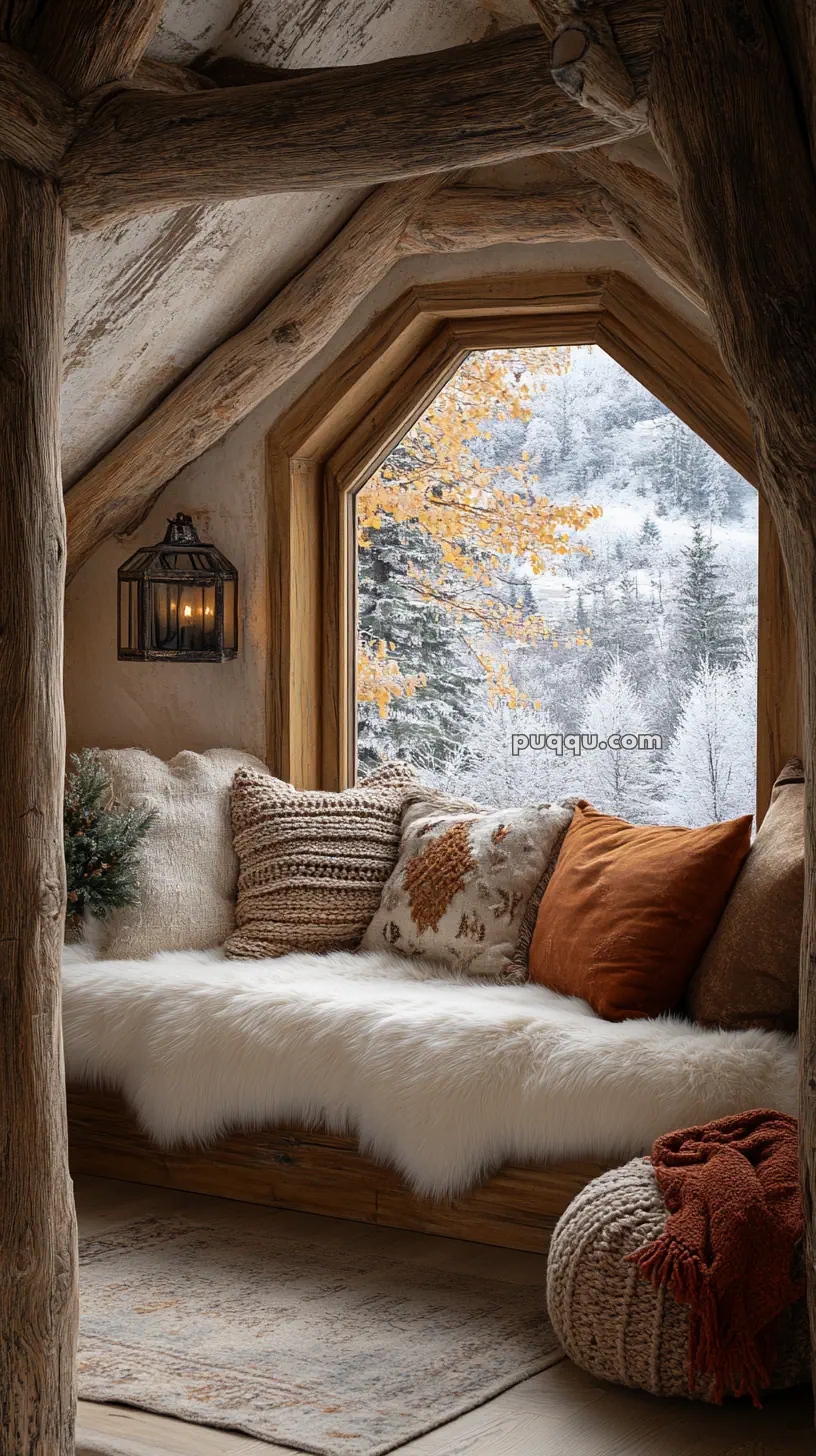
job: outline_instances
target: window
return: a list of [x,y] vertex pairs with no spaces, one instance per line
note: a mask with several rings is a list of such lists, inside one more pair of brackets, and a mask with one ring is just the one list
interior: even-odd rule
[[[710,594],[721,597],[742,645],[730,667],[717,647],[735,713],[757,717],[755,802],[758,820],[765,813],[775,775],[802,746],[794,629],[780,547],[767,504],[721,464],[725,460],[748,482],[758,478],[750,424],[713,347],[677,315],[619,272],[566,272],[414,284],[362,330],[277,421],[267,438],[269,583],[268,673],[266,679],[267,760],[274,773],[300,786],[338,789],[352,782],[374,747],[366,740],[426,701],[429,689],[417,654],[400,656],[387,614],[360,625],[367,634],[359,751],[357,687],[358,586],[365,611],[367,562],[357,559],[357,516],[380,468],[464,361],[486,351],[520,354],[570,346],[570,369],[524,380],[532,393],[520,407],[532,415],[488,422],[510,435],[532,429],[570,388],[577,399],[561,398],[561,413],[588,429],[592,392],[579,384],[584,358],[609,369],[630,395],[635,418],[621,421],[642,445],[649,444],[649,429],[666,431],[664,463],[677,488],[693,479],[683,464],[683,449],[698,454],[697,488],[708,479],[709,508],[699,518],[703,554],[712,544]],[[518,593],[529,589],[552,639],[502,643],[510,676],[535,658],[542,693],[514,706],[502,694],[501,653],[492,665],[495,704],[522,733],[521,713],[534,714],[530,747],[500,758],[507,797],[518,798],[524,773],[542,798],[572,755],[531,745],[545,710],[559,718],[563,707],[547,666],[583,672],[603,655],[599,623],[581,644],[566,617],[583,570],[588,582],[603,553],[599,546],[582,569],[583,552],[557,553],[557,571],[533,572],[516,545],[506,553]],[[569,544],[591,544],[614,525],[613,499],[590,494],[603,484],[590,450],[575,456],[578,508],[607,501],[602,516],[565,526]],[[666,516],[648,494],[638,499],[643,513],[660,532],[660,553],[677,558],[691,542],[700,500],[665,500]],[[664,570],[654,588],[664,633],[658,638],[668,684],[677,662],[667,633],[678,604],[670,599]],[[485,684],[470,660],[459,695],[466,721]],[[715,781],[721,799],[750,777],[750,760],[745,756]],[[648,565],[628,570],[639,611],[652,600]],[[521,464],[550,488],[542,438]],[[756,681],[750,684],[752,599],[759,598]],[[619,749],[619,768],[634,758],[638,773],[654,748]],[[687,790],[700,765],[700,749],[689,732]],[[703,706],[721,716],[721,676],[714,679]],[[666,701],[670,691],[651,674],[645,684],[649,710],[660,686]],[[413,722],[428,753],[430,716]],[[685,817],[711,818],[710,801],[691,811]],[[387,692],[383,719],[382,674],[403,694]],[[758,581],[752,539],[758,502]],[[595,750],[586,749],[573,767],[583,771]],[[483,467],[508,463],[490,456],[485,439]],[[732,670],[740,662],[746,676],[743,693]],[[459,728],[459,754],[474,751]],[[458,777],[435,755],[436,772]],[[587,792],[589,770],[579,786],[571,773],[570,786]],[[651,481],[639,454],[640,485]],[[666,765],[666,743],[651,764]],[[747,728],[740,742],[750,756],[751,736]],[[583,611],[596,604],[585,591]],[[745,809],[749,790],[738,790]]]
[[496,805],[581,793],[600,809],[639,822],[701,824],[754,811],[756,777],[757,499],[756,490],[598,345],[474,350],[357,494],[357,750],[360,773],[387,756],[414,761],[425,781]]

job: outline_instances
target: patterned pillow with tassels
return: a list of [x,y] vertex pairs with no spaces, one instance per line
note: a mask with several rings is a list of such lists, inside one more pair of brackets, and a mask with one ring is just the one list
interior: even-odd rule
[[513,982],[526,980],[526,956],[530,936],[523,945],[527,906],[552,867],[573,813],[572,804],[542,804],[504,810],[485,809],[426,790],[415,789],[406,795],[398,862],[383,891],[379,907],[361,943],[364,950],[389,949],[408,956],[429,956],[473,975]]

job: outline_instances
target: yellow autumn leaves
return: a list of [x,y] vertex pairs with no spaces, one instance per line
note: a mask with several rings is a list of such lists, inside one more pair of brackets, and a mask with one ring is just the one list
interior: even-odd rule
[[[531,645],[550,638],[548,623],[496,586],[508,567],[525,564],[535,577],[553,566],[553,557],[587,549],[572,542],[572,534],[601,514],[599,506],[556,505],[532,488],[538,476],[526,450],[515,465],[485,463],[494,423],[530,420],[533,395],[545,390],[548,379],[569,369],[569,349],[505,349],[471,354],[357,497],[358,549],[369,550],[375,533],[387,523],[417,525],[437,547],[433,573],[412,561],[405,564],[407,579],[418,598],[451,615],[461,636],[481,669],[491,703],[501,698],[512,706],[522,705],[507,664],[486,649],[490,641]],[[377,703],[383,718],[393,697],[412,695],[424,680],[423,675],[405,675],[384,641],[373,646],[361,643],[358,655],[358,700]]]
[[401,671],[396,660],[388,655],[394,650],[394,645],[380,639],[373,647],[364,642],[359,642],[357,650],[357,701],[377,703],[380,719],[386,719],[392,698],[413,696],[418,686],[425,685],[425,674],[407,675]]

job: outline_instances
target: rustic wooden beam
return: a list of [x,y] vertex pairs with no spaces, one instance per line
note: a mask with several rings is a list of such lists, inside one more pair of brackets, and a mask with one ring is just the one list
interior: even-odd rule
[[[0,156],[45,175],[53,172],[73,140],[85,108],[81,109],[65,91],[33,62],[30,55],[0,41]],[[110,91],[132,88],[172,94],[192,94],[215,88],[218,83],[209,76],[172,63],[144,58],[131,77],[110,83]],[[100,93],[100,87],[94,94],[94,102]]]
[[676,195],[660,178],[626,162],[613,162],[606,149],[590,149],[561,160],[565,180],[539,192],[465,186],[441,188],[409,222],[400,249],[405,252],[452,251],[485,247],[508,242],[531,243],[561,239],[584,241],[599,237],[619,238],[634,247],[662,277],[700,309],[704,307],[696,272],[686,247]]
[[315,74],[321,69],[317,67],[299,68],[275,67],[233,56],[219,56],[210,61],[203,69],[202,74],[214,84],[223,87],[254,85],[296,79]]
[[142,89],[174,94],[181,93],[193,94],[203,90],[209,90],[221,83],[207,73],[202,72],[174,63],[148,57],[144,57],[124,84]]
[[36,20],[41,7],[42,0],[0,0],[0,42],[15,46],[22,46]]
[[34,65],[28,55],[0,42],[0,156],[38,172],[49,172],[54,169],[73,137],[76,121],[76,108],[65,92]]
[[438,183],[434,176],[383,187],[365,202],[331,242],[246,327],[212,352],[152,413],[66,494],[70,559],[69,577],[74,574],[104,538],[134,528],[169,479],[213,444],[313,356],[336,331],[395,261],[407,221]]
[[634,247],[656,271],[698,308],[704,308],[699,280],[686,243],[676,193],[658,177],[642,168],[612,160],[607,149],[591,149],[569,156],[569,169],[598,187],[617,235]]
[[[531,0],[532,7],[539,19],[543,33],[553,44],[561,28],[580,29],[584,17],[591,22],[581,34],[587,45],[577,63],[585,71],[592,71],[592,80],[582,98],[582,104],[591,108],[593,104],[615,116],[615,96],[622,102],[618,117],[618,126],[625,127],[625,109],[632,104],[626,76],[633,87],[635,103],[646,98],[656,42],[661,23],[665,0],[590,0]],[[593,57],[588,53],[594,46],[607,52],[604,57]],[[605,85],[602,78],[609,77]]]
[[138,65],[159,21],[165,0],[45,0],[36,9],[25,28],[18,27],[16,43],[31,52],[37,65],[76,100],[112,81],[129,77]]
[[812,4],[799,4],[786,0],[766,0],[766,7],[775,27],[778,39],[787,64],[789,76],[794,84],[801,126],[807,139],[812,166],[816,169],[816,7]]
[[371,65],[323,70],[296,79],[178,96],[154,95],[130,89],[104,99],[68,153],[61,174],[62,199],[73,223],[86,229],[146,211],[282,191],[362,186],[409,176],[507,160],[549,150],[569,150],[616,139],[620,129],[572,103],[549,76],[549,46],[537,27],[524,28],[483,42],[430,54],[396,58]]
[[602,191],[581,180],[567,180],[544,191],[533,192],[464,186],[443,188],[433,194],[408,222],[400,243],[400,251],[407,253],[444,252],[482,248],[503,243],[531,243],[561,239],[580,241],[619,236],[605,205]]
[[780,540],[796,619],[803,704],[806,783],[806,887],[800,987],[800,1155],[806,1236],[806,1267],[812,1348],[816,1362],[816,752],[816,394],[812,341],[816,331],[816,180],[801,116],[776,34],[762,0],[740,0],[740,5],[711,5],[708,0],[668,0],[650,88],[652,130],[675,175],[683,218],[721,353],[752,420],[763,496],[768,500]]
[[[170,478],[212,445],[324,345],[357,304],[402,254],[473,249],[505,242],[539,242],[557,238],[577,241],[620,236],[609,193],[584,179],[567,178],[547,192],[528,193],[495,188],[439,187],[439,179],[430,177],[403,184],[388,184],[376,192],[327,247],[244,329],[215,349],[148,417],[68,491],[66,499],[69,530],[69,580],[105,537],[133,529]],[[687,256],[677,274],[693,272]]]
[[0,1313],[0,1449],[12,1456],[73,1456],[74,1358],[77,1325],[76,1232],[69,1176],[60,1015],[60,961],[65,909],[65,876],[62,837],[62,797],[65,739],[62,693],[63,592],[65,563],[65,523],[59,470],[59,403],[67,233],[53,184],[8,162],[0,162],[0,740],[4,750],[0,785]]
[[552,75],[557,84],[582,106],[617,123],[622,132],[635,133],[646,130],[648,125],[643,107],[639,105],[634,83],[619,53],[607,14],[600,6],[583,8],[558,25],[552,38]]

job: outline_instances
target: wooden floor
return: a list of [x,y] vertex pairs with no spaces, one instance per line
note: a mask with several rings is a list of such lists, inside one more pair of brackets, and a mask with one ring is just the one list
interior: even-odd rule
[[[807,1456],[814,1451],[811,1401],[807,1390],[770,1399],[762,1413],[739,1401],[717,1410],[683,1401],[665,1401],[597,1382],[564,1360],[476,1410],[400,1448],[411,1456]],[[545,1259],[538,1255],[305,1214],[286,1212],[100,1178],[79,1177],[75,1184],[80,1233],[96,1233],[124,1220],[150,1213],[188,1212],[216,1221],[302,1233],[338,1249],[375,1248],[424,1265],[477,1273],[488,1268],[491,1277],[512,1283],[545,1284]],[[79,1402],[76,1456],[292,1456],[292,1449],[121,1407]]]

